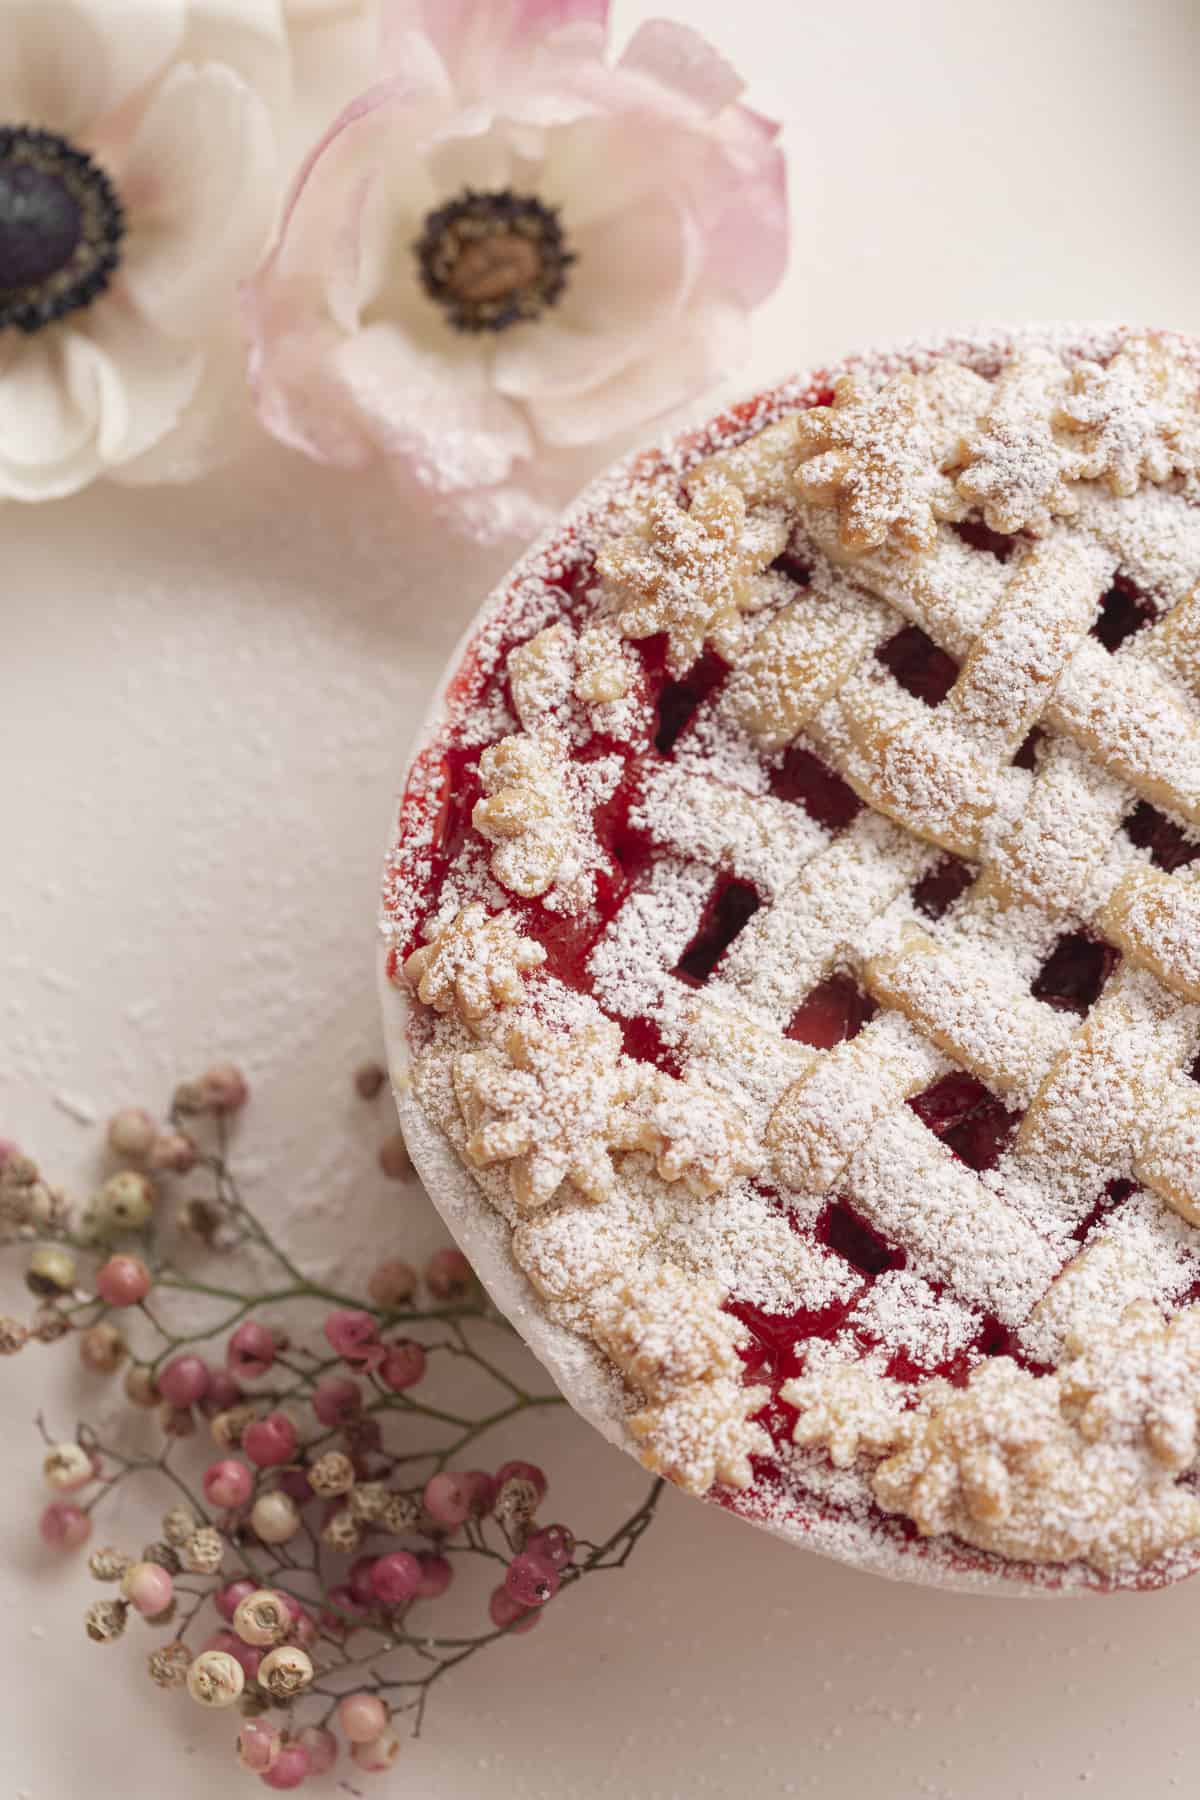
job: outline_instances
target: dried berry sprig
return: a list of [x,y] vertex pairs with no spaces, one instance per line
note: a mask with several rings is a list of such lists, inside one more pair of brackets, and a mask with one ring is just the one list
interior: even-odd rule
[[[590,1574],[622,1568],[652,1520],[663,1484],[656,1480],[639,1507],[600,1542],[578,1539],[565,1524],[541,1522],[548,1478],[536,1464],[510,1460],[494,1470],[462,1467],[463,1457],[491,1432],[532,1410],[563,1404],[560,1395],[532,1392],[513,1368],[514,1333],[490,1305],[461,1251],[439,1250],[420,1272],[396,1257],[379,1264],[360,1298],[308,1278],[246,1202],[229,1162],[230,1125],[250,1095],[242,1072],[227,1063],[179,1086],[163,1124],[144,1108],[125,1108],[108,1122],[108,1149],[121,1163],[81,1208],[45,1183],[34,1161],[0,1140],[0,1236],[27,1245],[26,1283],[40,1304],[31,1321],[0,1319],[0,1355],[73,1338],[82,1364],[94,1376],[122,1375],[128,1429],[103,1433],[80,1421],[71,1438],[54,1438],[40,1418],[44,1478],[55,1495],[39,1522],[43,1540],[61,1549],[79,1548],[118,1487],[156,1488],[170,1500],[152,1544],[94,1549],[88,1562],[93,1579],[116,1590],[87,1607],[85,1632],[102,1646],[123,1637],[134,1615],[165,1635],[147,1657],[149,1678],[162,1689],[184,1689],[198,1705],[239,1710],[238,1761],[271,1788],[285,1791],[329,1770],[345,1745],[358,1772],[390,1768],[406,1735],[419,1735],[433,1687],[489,1644],[532,1629],[555,1597]],[[490,1625],[474,1634],[437,1633],[424,1609],[465,1575],[492,1565],[500,1582],[478,1599]],[[192,1271],[190,1260],[209,1252],[273,1268],[278,1279],[239,1288]],[[380,1167],[396,1180],[411,1172],[393,1135],[381,1146]],[[379,1065],[363,1065],[353,1080],[359,1096],[371,1100],[384,1086]],[[207,1185],[168,1214],[173,1184],[198,1173]],[[172,1317],[180,1295],[212,1311],[202,1325]],[[468,1405],[456,1398],[467,1374],[480,1397]],[[321,1349],[311,1343],[314,1307],[321,1326]]]

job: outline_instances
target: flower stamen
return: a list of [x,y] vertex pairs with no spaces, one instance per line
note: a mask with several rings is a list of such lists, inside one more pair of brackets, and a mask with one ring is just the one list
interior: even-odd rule
[[459,198],[429,213],[415,248],[423,289],[442,307],[454,328],[465,332],[501,331],[516,323],[534,320],[559,301],[566,287],[568,269],[577,259],[567,248],[557,211],[531,195],[517,195],[509,189],[481,192],[469,189]]
[[89,304],[107,289],[120,259],[120,245],[126,229],[123,208],[110,179],[91,157],[57,134],[32,127],[0,126],[0,330],[12,325],[28,335]]

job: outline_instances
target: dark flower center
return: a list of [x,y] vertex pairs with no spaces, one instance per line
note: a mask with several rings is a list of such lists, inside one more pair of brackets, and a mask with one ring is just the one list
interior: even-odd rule
[[537,319],[560,299],[566,287],[568,269],[577,259],[567,250],[557,212],[533,196],[515,194],[510,190],[479,192],[467,189],[461,197],[429,213],[415,248],[423,288],[443,308],[454,327],[467,332],[500,331],[519,322]]
[[108,176],[87,154],[56,134],[30,127],[0,127],[0,330],[11,326],[29,334],[90,303],[107,288],[120,259],[120,245],[125,229],[122,207]]

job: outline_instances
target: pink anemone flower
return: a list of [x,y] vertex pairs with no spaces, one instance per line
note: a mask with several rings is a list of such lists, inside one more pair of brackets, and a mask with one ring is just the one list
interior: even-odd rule
[[262,421],[280,440],[322,462],[357,470],[386,457],[403,486],[488,535],[532,526],[551,470],[575,484],[595,461],[580,454],[677,407],[724,376],[744,355],[748,316],[779,284],[788,238],[784,167],[774,125],[740,104],[741,78],[691,27],[660,20],[642,25],[615,63],[607,54],[608,0],[383,0],[378,82],[342,111],[295,176],[275,246],[243,292],[252,384]]

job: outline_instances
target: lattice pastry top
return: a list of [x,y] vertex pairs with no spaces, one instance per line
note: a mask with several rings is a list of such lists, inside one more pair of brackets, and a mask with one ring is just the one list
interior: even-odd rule
[[768,394],[603,482],[488,608],[411,775],[385,887],[384,930],[411,1063],[402,1110],[435,1199],[448,1187],[487,1221],[496,1277],[557,1359],[579,1371],[642,1459],[689,1489],[840,1555],[939,1580],[1151,1586],[1200,1566],[1200,365],[1196,346],[1169,335],[1114,331],[1021,334],[872,359]]

